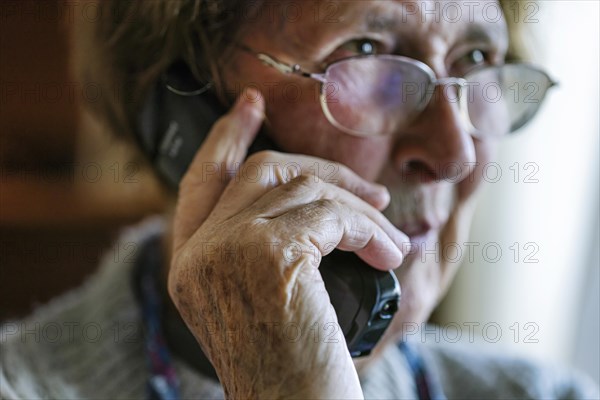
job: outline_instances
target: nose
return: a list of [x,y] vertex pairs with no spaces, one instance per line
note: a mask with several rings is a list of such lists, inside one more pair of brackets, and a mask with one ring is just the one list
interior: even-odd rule
[[476,161],[476,155],[474,141],[462,116],[458,98],[457,88],[452,85],[441,85],[436,87],[430,102],[420,115],[407,127],[397,135],[393,157],[394,164],[404,178],[420,182],[445,181],[456,183],[465,179],[473,169]]

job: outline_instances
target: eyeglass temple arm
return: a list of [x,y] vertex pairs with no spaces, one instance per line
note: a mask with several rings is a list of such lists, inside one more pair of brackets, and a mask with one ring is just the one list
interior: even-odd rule
[[291,65],[280,61],[274,57],[263,53],[257,52],[250,48],[244,45],[238,45],[239,48],[255,56],[266,65],[276,69],[280,72],[284,74],[292,74],[300,76],[317,80],[320,82],[325,82],[325,78],[324,74],[313,73],[306,71],[301,68],[299,64],[295,64]]

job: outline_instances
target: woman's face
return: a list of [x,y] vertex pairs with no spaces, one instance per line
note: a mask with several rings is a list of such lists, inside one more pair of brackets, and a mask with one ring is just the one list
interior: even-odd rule
[[[248,85],[258,86],[266,99],[267,129],[282,151],[310,155],[344,164],[366,179],[386,185],[391,193],[391,204],[384,212],[391,222],[410,237],[415,248],[396,272],[402,288],[402,300],[388,337],[399,335],[407,324],[419,324],[425,321],[449,285],[459,264],[453,252],[445,251],[451,243],[461,246],[465,241],[472,214],[472,198],[482,179],[482,170],[491,157],[496,144],[493,140],[483,141],[472,137],[460,116],[458,104],[450,98],[449,91],[438,86],[429,105],[411,124],[384,137],[356,137],[339,130],[326,119],[317,96],[319,82],[294,75],[286,75],[263,64],[251,54],[239,50],[224,75],[227,88],[232,93]],[[286,63],[301,65],[306,70],[323,73],[323,65],[339,59],[357,54],[381,53],[396,54],[416,59],[429,65],[438,77],[459,76],[472,67],[482,63],[493,64],[503,63],[508,42],[505,19],[497,16],[501,8],[496,1],[468,2],[457,7],[455,2],[433,1],[336,1],[269,2],[244,38],[244,44],[259,52],[266,53]]]

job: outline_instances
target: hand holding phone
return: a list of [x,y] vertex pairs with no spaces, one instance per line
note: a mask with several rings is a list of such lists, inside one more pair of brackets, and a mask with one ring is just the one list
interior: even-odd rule
[[[332,335],[337,341],[325,342],[323,336],[328,326],[335,328],[337,319],[318,269],[320,255],[329,253],[335,246],[358,254],[374,266],[385,270],[398,266],[403,256],[398,247],[409,240],[389,223],[376,208],[385,206],[385,190],[362,179],[340,165],[337,185],[323,181],[322,177],[301,174],[294,179],[282,179],[283,171],[262,182],[226,181],[221,173],[207,175],[204,168],[208,165],[233,170],[237,162],[242,164],[261,123],[262,101],[254,104],[240,99],[230,112],[212,127],[181,183],[175,222],[174,252],[169,284],[170,292],[182,316],[212,362],[225,386],[234,361],[242,360],[252,368],[242,371],[236,365],[235,391],[252,381],[252,376],[243,377],[244,373],[252,374],[263,364],[275,369],[262,376],[295,373],[309,381],[298,382],[299,390],[318,389],[320,394],[328,393],[330,382],[343,386],[348,396],[360,390],[342,335]],[[267,322],[295,324],[305,334],[296,343],[283,340],[279,331],[274,342],[254,346],[248,343],[224,342],[206,334],[202,327],[213,324],[228,326],[259,326]],[[177,168],[168,168],[169,159],[177,161],[188,147],[177,131],[196,115],[183,105],[168,101],[169,112],[182,113],[182,119],[168,119],[162,139],[147,150],[156,165],[165,170],[166,179],[178,180]],[[227,253],[207,251],[209,245],[231,245],[243,247],[252,243],[284,243],[292,238],[300,248],[298,259],[290,263],[281,251],[267,259],[251,260],[241,252]],[[326,162],[310,157],[271,152],[253,154],[248,161],[260,165],[283,165],[291,160],[308,170],[316,162]],[[158,97],[157,113],[148,115],[159,117],[165,112]],[[268,382],[259,382],[263,395],[270,390]],[[318,341],[306,336],[311,329],[317,329]],[[314,371],[300,371],[304,364],[315,366]],[[384,305],[396,304],[390,299],[380,298]],[[289,365],[288,357],[301,363]],[[383,322],[390,316],[381,314]],[[330,249],[323,244],[335,244]]]

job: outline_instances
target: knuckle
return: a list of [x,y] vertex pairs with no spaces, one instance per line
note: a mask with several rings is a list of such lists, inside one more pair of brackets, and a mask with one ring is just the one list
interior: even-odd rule
[[331,199],[323,198],[325,199],[319,199],[311,203],[310,211],[313,215],[312,216],[318,219],[325,220],[329,220],[334,219],[339,220],[340,209],[341,205],[338,201]]
[[321,188],[326,186],[326,181],[320,177],[316,175],[307,175],[307,177],[314,187]]
[[247,158],[246,163],[252,163],[261,165],[267,163],[271,163],[275,160],[279,159],[280,153],[272,150],[264,150],[254,153]]
[[301,174],[295,178],[291,181],[290,182],[290,186],[307,187],[311,187],[313,184],[313,182],[317,182],[318,178],[317,177],[305,174]]
[[304,192],[308,190],[312,190],[314,188],[313,184],[314,178],[308,175],[299,175],[281,187],[282,190],[289,192],[290,195],[295,195]]
[[310,194],[310,198],[314,199],[323,196],[327,189],[327,184],[323,180],[316,176],[308,174],[301,174],[291,180],[285,184],[281,186],[281,190],[287,193],[288,196],[294,197],[305,196],[306,194]]
[[327,198],[323,198],[315,201],[314,203],[317,207],[332,210],[337,209],[339,206],[339,202],[335,200]]

